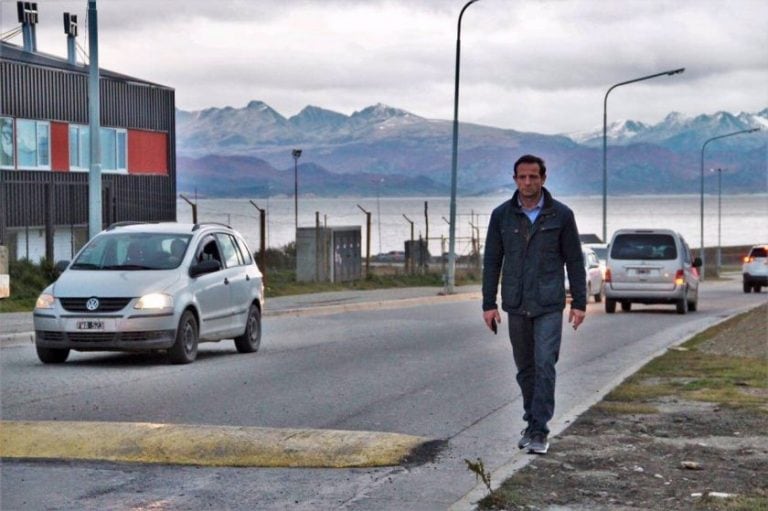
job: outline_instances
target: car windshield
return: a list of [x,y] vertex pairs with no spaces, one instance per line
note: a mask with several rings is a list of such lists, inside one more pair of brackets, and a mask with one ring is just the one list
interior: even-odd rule
[[663,234],[622,234],[617,236],[611,245],[611,256],[613,259],[656,260],[673,260],[677,258],[677,251],[674,239],[671,235]]
[[757,258],[764,258],[768,256],[768,249],[767,251],[765,247],[756,247],[751,250],[750,257]]
[[105,233],[97,236],[88,243],[69,268],[76,270],[165,270],[175,268],[179,266],[186,252],[191,235],[165,233],[155,233],[120,232],[116,233]]

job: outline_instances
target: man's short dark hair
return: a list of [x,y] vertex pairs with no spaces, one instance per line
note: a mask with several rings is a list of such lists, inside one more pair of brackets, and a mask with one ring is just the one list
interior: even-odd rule
[[517,177],[517,172],[518,166],[522,163],[534,163],[539,165],[540,172],[539,173],[542,178],[546,175],[546,167],[545,163],[543,159],[534,155],[527,154],[522,156],[515,162],[514,167],[514,176]]

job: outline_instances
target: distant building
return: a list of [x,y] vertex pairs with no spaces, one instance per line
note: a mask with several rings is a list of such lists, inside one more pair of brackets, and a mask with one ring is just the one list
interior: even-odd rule
[[[36,261],[43,257],[53,260],[69,259],[87,241],[89,148],[88,89],[88,66],[73,64],[75,58],[65,59],[35,51],[36,44],[29,45],[25,36],[25,47],[0,42],[0,201],[0,245],[7,245],[11,260],[26,258]],[[105,226],[116,221],[176,221],[175,98],[172,88],[101,69],[100,74],[100,135],[102,159],[102,217]]]

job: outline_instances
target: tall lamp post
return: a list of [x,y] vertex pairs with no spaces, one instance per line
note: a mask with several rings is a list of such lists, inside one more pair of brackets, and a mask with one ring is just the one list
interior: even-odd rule
[[455,77],[454,109],[453,132],[452,155],[451,190],[450,205],[449,246],[447,280],[446,292],[451,295],[454,291],[455,279],[455,237],[456,215],[457,175],[457,155],[458,133],[458,109],[459,87],[460,63],[460,41],[461,23],[464,12],[471,5],[479,0],[471,0],[464,5],[460,12],[458,22],[456,48]]
[[716,258],[716,272],[719,278],[720,273],[721,263],[721,210],[722,170],[721,168],[717,168],[718,178],[718,242]]
[[706,260],[704,246],[704,154],[706,146],[712,141],[737,135],[756,132],[760,130],[760,127],[750,129],[742,130],[710,138],[711,139],[706,140],[702,146],[701,153],[700,180],[700,257],[702,261],[701,272],[701,279],[704,280],[705,276]]
[[302,154],[302,149],[293,149],[292,154],[295,164],[294,170],[295,184],[294,190],[295,220],[295,231],[297,237],[298,235],[298,174],[297,170],[298,160]]
[[611,86],[607,91],[604,98],[603,127],[603,183],[602,212],[603,216],[602,221],[602,235],[603,243],[607,243],[607,151],[607,101],[609,93],[614,89],[618,87],[663,76],[670,76],[684,72],[685,68],[678,69],[662,72],[618,83]]

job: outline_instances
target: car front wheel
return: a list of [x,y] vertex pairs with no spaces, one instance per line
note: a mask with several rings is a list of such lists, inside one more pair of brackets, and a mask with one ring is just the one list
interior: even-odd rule
[[182,314],[176,334],[175,342],[168,352],[170,362],[176,364],[187,364],[192,362],[196,359],[198,350],[198,327],[194,314],[188,310]]
[[68,349],[45,348],[45,347],[36,346],[37,355],[40,361],[46,364],[59,364],[65,362],[68,357],[70,350]]
[[251,353],[259,350],[261,339],[261,318],[259,309],[255,304],[251,304],[249,311],[245,331],[243,335],[235,338],[235,345],[238,352],[243,353]]

